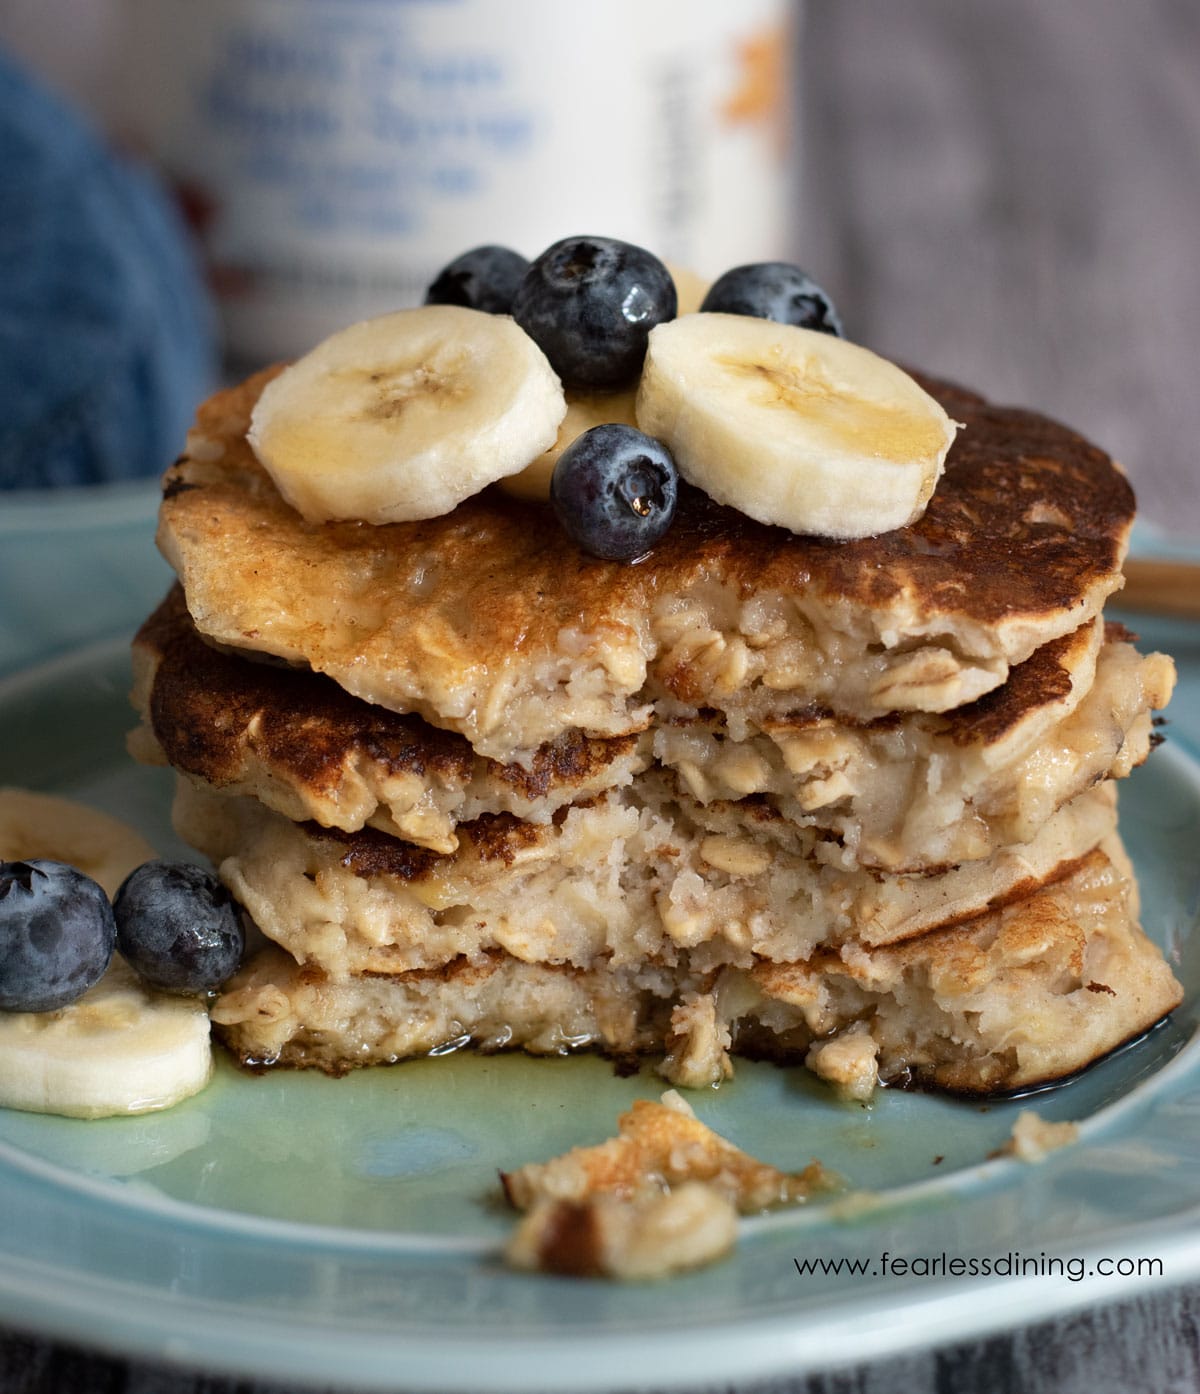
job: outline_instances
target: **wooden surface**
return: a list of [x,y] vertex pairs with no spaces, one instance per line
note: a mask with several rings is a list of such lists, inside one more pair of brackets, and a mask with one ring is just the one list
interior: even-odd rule
[[1119,595],[1122,608],[1145,613],[1200,620],[1200,563],[1127,557],[1124,570],[1126,584]]
[[[1198,334],[1200,323],[1200,7],[1195,0],[1096,0],[1071,4],[1026,0],[810,0],[801,89],[808,150],[797,255],[833,290],[852,335],[888,354],[982,387],[992,397],[1035,405],[1086,431],[1125,461],[1152,521],[1200,537]],[[922,1353],[880,1365],[768,1386],[792,1394],[1124,1394],[1183,1394],[1200,1388],[1200,1288],[1165,1292],[947,1351]],[[0,1394],[263,1394],[268,1385],[161,1371],[0,1332]]]

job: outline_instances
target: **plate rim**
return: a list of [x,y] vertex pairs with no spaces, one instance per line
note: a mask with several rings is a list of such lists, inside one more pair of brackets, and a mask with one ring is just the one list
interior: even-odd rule
[[[940,1281],[936,1287],[881,1292],[861,1302],[839,1301],[797,1316],[737,1317],[717,1327],[680,1330],[673,1341],[659,1331],[635,1333],[631,1344],[610,1330],[583,1337],[573,1331],[539,1339],[537,1348],[499,1343],[493,1334],[457,1333],[449,1360],[444,1336],[405,1335],[401,1341],[373,1332],[317,1328],[310,1322],[273,1330],[258,1313],[209,1312],[195,1300],[181,1314],[163,1294],[139,1292],[133,1317],[120,1309],[120,1291],[108,1280],[91,1283],[109,1302],[83,1292],[67,1303],[59,1293],[35,1299],[32,1271],[11,1277],[0,1265],[0,1299],[9,1298],[4,1315],[31,1331],[109,1352],[219,1373],[367,1391],[411,1389],[448,1394],[470,1388],[484,1394],[548,1394],[568,1388],[574,1394],[713,1386],[714,1380],[749,1381],[807,1376],[981,1337],[1184,1283],[1200,1274],[1200,1240],[1178,1221],[1200,1225],[1199,1203],[1173,1218],[1170,1231],[1138,1231],[1139,1243],[1152,1237],[1175,1270],[1168,1276],[1114,1280],[1098,1303],[1084,1284],[1059,1276]],[[1099,1256],[1094,1247],[1072,1251],[1086,1261]],[[396,1358],[404,1359],[404,1383],[397,1383]],[[186,1317],[186,1331],[178,1334],[180,1316]]]

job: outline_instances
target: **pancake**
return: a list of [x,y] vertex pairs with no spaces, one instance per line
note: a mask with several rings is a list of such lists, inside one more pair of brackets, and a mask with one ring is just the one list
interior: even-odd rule
[[1136,924],[1137,896],[1125,851],[1114,835],[1072,874],[1035,894],[966,925],[879,950],[818,955],[809,965],[758,965],[752,975],[764,997],[791,1010],[769,1016],[772,1030],[784,1035],[790,1022],[820,1041],[862,1022],[877,1052],[880,1077],[893,1082],[915,1081],[958,1092],[987,1093],[1028,1088],[1068,1076],[1153,1025],[1182,1001],[1182,990],[1164,959]]
[[473,1044],[485,1050],[520,1048],[532,1054],[559,1055],[581,1048],[597,1048],[620,1058],[655,1051],[669,1034],[671,1007],[680,982],[700,982],[683,970],[646,963],[625,969],[538,965],[496,951],[475,963],[461,958],[439,968],[389,976],[363,975],[335,982],[313,966],[301,966],[279,948],[269,947],[257,953],[225,987],[210,1010],[216,1036],[244,1064],[316,1068],[338,1076],[356,1067],[397,1061]]
[[284,502],[244,441],[250,411],[271,370],[205,403],[185,454],[167,474],[157,540],[182,581],[196,626],[210,639],[325,672],[350,693],[463,734],[477,752],[497,761],[529,763],[537,749],[573,728],[594,736],[627,735],[644,728],[650,706],[667,715],[720,711],[734,736],[813,704],[862,721],[897,711],[949,711],[991,691],[1040,646],[1087,623],[1117,587],[1135,504],[1127,480],[1104,453],[1068,429],[1031,412],[993,406],[957,388],[928,384],[963,425],[934,498],[917,524],[874,538],[840,544],[761,525],[685,486],[674,525],[648,558],[635,566],[603,562],[580,553],[544,506],[487,490],[441,518],[379,527],[354,523],[307,524]]
[[[1012,672],[1003,687],[952,713],[883,718],[865,725],[811,712],[777,722],[737,743],[714,713],[665,722],[653,734],[653,755],[678,774],[684,794],[704,803],[763,795],[789,820],[836,833],[860,865],[895,872],[941,870],[1032,839],[1050,814],[1103,777],[1124,774],[1145,758],[1152,740],[1151,711],[1169,701],[1173,667],[1163,655],[1138,656],[1124,630],[1095,621],[1044,646]],[[600,740],[572,729],[536,752],[528,768],[477,757],[463,737],[352,698],[328,678],[219,652],[198,638],[178,586],[141,629],[134,642],[135,700],[145,725],[134,746],[141,759],[171,766],[223,792],[250,795],[289,818],[354,832],[367,825],[445,854],[456,850],[458,824],[495,812],[544,823],[563,807],[627,785],[650,763],[651,733]]]
[[1152,712],[1167,706],[1174,684],[1174,665],[1164,654],[1139,655],[1122,627],[1096,621],[1044,646],[1012,671],[1006,684],[978,701],[942,715],[919,714],[858,724],[814,712],[767,723],[765,730],[739,742],[731,741],[720,719],[684,719],[660,724],[653,734],[654,759],[678,772],[685,791],[702,803],[764,796],[787,820],[836,834],[858,865],[893,872],[930,872],[991,855],[1000,848],[1032,840],[1051,813],[1103,778],[1122,778],[1145,760],[1156,739]]
[[321,675],[240,658],[203,643],[188,616],[181,589],[176,587],[140,629],[134,641],[134,703],[144,723],[131,745],[145,763],[165,763],[224,792],[253,795],[288,818],[354,832],[368,825],[417,845],[448,854],[457,848],[456,825],[487,814],[506,813],[543,823],[565,805],[626,784],[648,763],[648,742],[631,735],[601,740],[571,729],[536,752],[528,765],[503,764],[475,755],[465,737],[432,727],[419,718],[361,702]]
[[1131,911],[1119,844],[1093,853],[1073,873],[1018,902],[959,927],[929,934],[896,948],[861,950],[850,960],[828,953],[798,965],[758,965],[703,974],[688,962],[583,968],[529,963],[502,952],[396,976],[356,976],[339,982],[269,946],[244,967],[215,1002],[212,1015],[219,1038],[244,1062],[321,1068],[328,1073],[466,1046],[557,1054],[589,1046],[619,1057],[666,1052],[662,1072],[674,1082],[693,1087],[729,1074],[728,1051],[821,1065],[838,1039],[848,1042],[874,1078],[984,1094],[1030,1087],[1071,1074],[1151,1026],[1178,1003],[1182,993],[1157,949],[1141,932]]
[[569,810],[542,826],[498,815],[460,826],[460,849],[449,857],[405,844],[371,829],[352,834],[292,822],[249,798],[223,795],[181,779],[174,808],[177,832],[216,864],[221,878],[270,940],[337,981],[361,973],[392,974],[435,968],[458,958],[477,963],[496,949],[528,962],[623,968],[651,959],[677,963],[685,949],[694,965],[748,964],[757,955],[785,962],[809,956],[818,945],[854,939],[871,944],[894,942],[971,916],[1006,899],[1026,894],[1088,853],[1116,824],[1115,798],[1111,784],[1086,792],[1047,820],[1035,841],[935,876],[889,876],[862,870],[838,845],[788,823],[765,804],[683,805],[652,779]]

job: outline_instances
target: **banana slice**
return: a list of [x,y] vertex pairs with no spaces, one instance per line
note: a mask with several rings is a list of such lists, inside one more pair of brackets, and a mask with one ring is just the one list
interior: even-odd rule
[[843,539],[870,536],[904,526],[922,515],[940,475],[957,427],[935,401],[896,365],[835,336],[746,316],[706,313],[685,316],[652,329],[637,402],[638,427],[669,445],[681,474],[714,498],[760,521],[803,533]]
[[606,393],[567,392],[566,397],[566,413],[559,427],[557,438],[549,450],[538,456],[525,470],[500,481],[499,488],[516,497],[540,501],[549,500],[550,482],[554,468],[563,451],[582,434],[600,424],[618,423],[636,426],[635,407],[637,388],[633,387]]
[[0,787],[0,860],[48,859],[71,864],[98,882],[111,898],[130,871],[156,856],[154,849],[136,832],[118,819],[73,801],[20,788]]
[[254,409],[247,439],[286,500],[311,522],[348,518],[379,524],[440,516],[494,481],[519,472],[553,445],[566,408],[562,387],[540,348],[512,319],[456,306],[434,305],[405,310],[358,323],[331,336],[269,383]]
[[710,281],[692,270],[667,262],[668,269],[676,286],[677,296],[677,316],[682,316],[699,310],[701,304],[711,285]]
[[0,1107],[92,1119],[106,1116],[137,1114],[166,1108],[199,1091],[209,1080],[213,1068],[208,1014],[202,1001],[159,994],[143,986],[125,962],[116,958],[101,981],[70,1006],[48,1013],[0,1013]]

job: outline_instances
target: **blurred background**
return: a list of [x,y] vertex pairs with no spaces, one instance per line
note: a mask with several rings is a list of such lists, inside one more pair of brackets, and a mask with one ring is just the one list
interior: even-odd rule
[[1200,536],[1200,396],[1196,367],[1200,309],[1200,10],[1193,0],[1091,0],[1087,5],[967,0],[818,0],[810,5],[799,89],[807,119],[802,213],[805,253],[828,279],[861,339],[883,352],[958,378],[996,399],[1035,406],[1085,432],[1125,464],[1138,486],[1144,516],[1162,527]]
[[[483,240],[510,244],[531,257],[557,237],[580,230],[629,237],[708,279],[736,262],[782,256],[798,261],[833,294],[850,337],[897,359],[1058,416],[1100,442],[1129,468],[1143,504],[1142,548],[1187,547],[1199,537],[1197,327],[1200,318],[1200,8],[1191,0],[1046,6],[1034,0],[738,0],[616,0],[568,7],[553,0],[63,0],[0,0],[0,263],[0,393],[12,406],[0,431],[0,592],[23,600],[0,608],[0,669],[133,623],[167,579],[151,548],[155,476],[181,448],[193,407],[218,381],[304,349],[344,322],[418,300],[449,257]],[[64,528],[91,572],[57,565]]]

